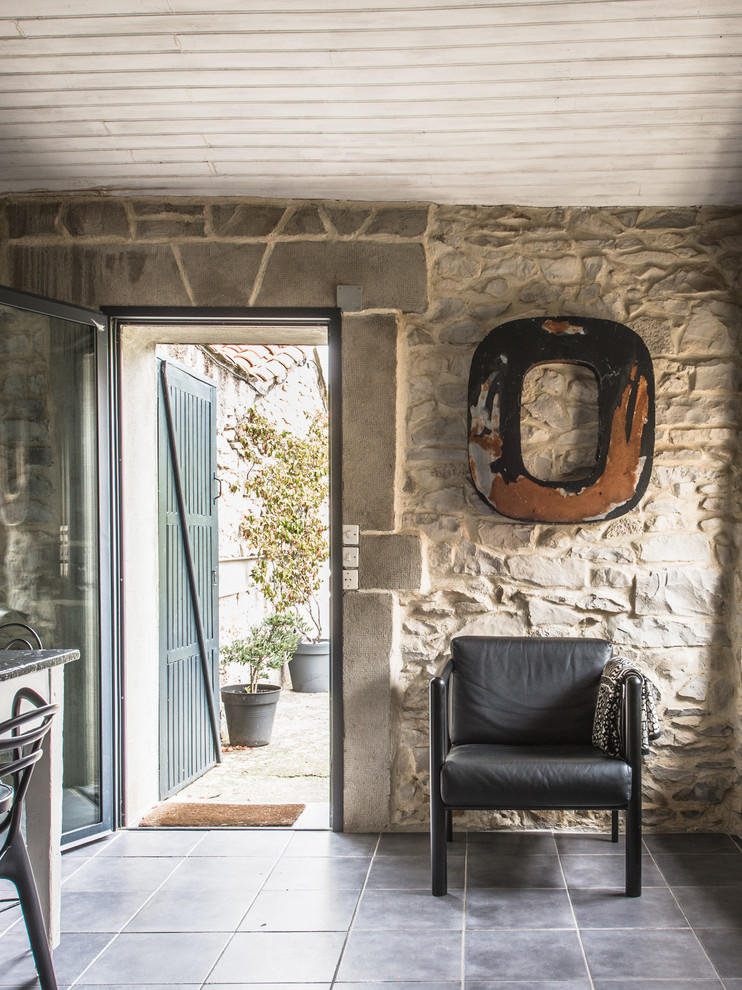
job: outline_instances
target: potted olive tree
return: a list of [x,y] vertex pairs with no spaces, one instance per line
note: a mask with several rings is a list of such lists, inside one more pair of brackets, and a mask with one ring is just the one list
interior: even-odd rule
[[252,572],[253,582],[267,602],[280,611],[293,610],[305,626],[305,638],[298,645],[289,666],[293,690],[298,691],[327,691],[329,686],[329,641],[322,636],[321,610],[317,595],[322,583],[322,570],[329,557],[328,532],[328,450],[326,413],[322,412],[311,418],[304,436],[280,429],[252,408],[239,433],[244,450],[252,462],[245,485],[245,493],[255,507],[244,515],[242,530],[256,554],[257,560]]
[[221,665],[238,664],[246,668],[246,681],[221,687],[221,696],[225,709],[230,745],[263,746],[270,742],[275,712],[281,687],[260,681],[272,669],[280,669],[291,656],[301,637],[301,628],[292,612],[279,612],[271,615],[251,628],[247,637],[236,639],[220,650]]

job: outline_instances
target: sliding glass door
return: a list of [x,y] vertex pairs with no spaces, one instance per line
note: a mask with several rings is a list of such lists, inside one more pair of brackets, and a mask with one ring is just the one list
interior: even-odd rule
[[0,288],[0,621],[23,621],[37,630],[45,648],[79,648],[82,658],[65,669],[63,832],[67,843],[110,829],[113,815],[113,699],[111,557],[111,513],[108,340],[104,317],[96,313]]

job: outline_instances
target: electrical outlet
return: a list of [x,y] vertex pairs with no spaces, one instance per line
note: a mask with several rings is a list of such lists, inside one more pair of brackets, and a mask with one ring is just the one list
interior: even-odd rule
[[357,546],[359,543],[359,525],[343,525],[342,530],[342,541],[344,545],[353,545]]
[[343,590],[358,590],[358,569],[344,569],[342,573],[342,586]]
[[344,568],[357,568],[359,565],[359,548],[356,546],[345,546],[342,551],[342,563]]

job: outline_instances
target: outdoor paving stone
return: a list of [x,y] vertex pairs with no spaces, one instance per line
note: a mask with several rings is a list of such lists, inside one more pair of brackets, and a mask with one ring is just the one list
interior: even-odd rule
[[712,979],[715,975],[712,966],[692,931],[686,929],[663,931],[622,931],[619,937],[613,930],[582,931],[582,940],[591,973],[594,979],[632,980],[637,979],[658,979],[675,980],[680,965],[685,979],[701,978]]
[[466,905],[466,929],[575,929],[575,922],[566,890],[556,889],[527,889],[512,887],[502,888],[470,889],[467,894]]
[[105,950],[82,975],[82,982],[92,985],[143,985],[160,983],[171,984],[184,984],[204,982],[231,936],[225,933],[124,933],[115,937]]
[[338,973],[338,982],[389,981],[399,985],[396,981],[446,981],[460,979],[461,971],[461,934],[457,932],[386,932],[352,931]]
[[389,931],[420,930],[461,930],[463,922],[464,900],[462,891],[451,890],[444,897],[433,897],[429,890],[382,890],[366,889],[361,898],[354,924],[354,930],[385,930]]
[[669,889],[660,887],[646,887],[639,898],[626,898],[623,888],[607,889],[572,889],[570,895],[578,926],[582,929],[628,928],[641,929],[688,928],[688,922]]
[[209,980],[215,983],[268,982],[300,982],[305,983],[328,982],[332,980],[345,940],[345,933],[331,932],[239,932],[234,936],[209,976]]
[[348,931],[358,900],[358,891],[352,890],[263,890],[256,897],[239,926],[240,931]]
[[465,967],[466,981],[485,981],[494,979],[516,981],[582,980],[587,978],[586,967],[576,932],[558,931],[473,931],[467,933]]

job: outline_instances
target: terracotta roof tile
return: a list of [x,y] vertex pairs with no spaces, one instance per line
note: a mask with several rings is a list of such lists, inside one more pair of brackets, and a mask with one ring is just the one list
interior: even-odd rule
[[285,378],[288,370],[303,363],[306,357],[304,348],[292,345],[212,344],[209,349],[242,371],[247,377],[267,383]]

